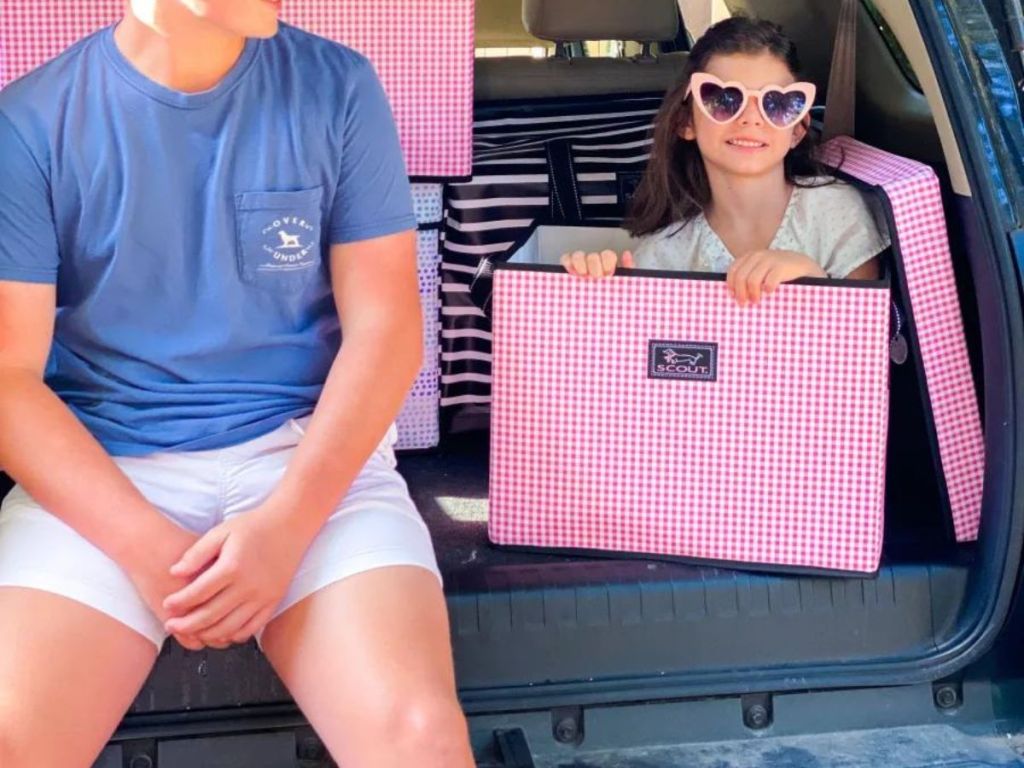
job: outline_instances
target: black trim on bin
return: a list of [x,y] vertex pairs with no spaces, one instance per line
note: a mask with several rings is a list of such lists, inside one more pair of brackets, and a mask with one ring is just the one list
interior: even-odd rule
[[490,545],[496,549],[509,552],[558,555],[613,560],[641,560],[651,562],[661,562],[702,567],[723,568],[733,570],[740,570],[752,574],[830,577],[845,577],[867,579],[874,579],[879,575],[881,566],[870,572],[796,566],[774,565],[752,562],[666,555],[652,553],[609,551],[596,549],[545,547],[499,544],[491,541]]
[[[712,282],[725,282],[726,278],[723,274],[711,272],[662,270],[631,268],[619,268],[610,279],[620,276],[672,279],[698,280]],[[891,283],[886,279],[871,280],[816,278],[808,277],[791,281],[786,285],[810,285],[851,288],[889,289]],[[540,264],[530,264],[499,262],[492,265],[492,271],[524,271],[558,273],[566,273],[565,269],[558,265]]]
[[903,332],[908,344],[911,360],[917,375],[919,401],[924,412],[928,443],[935,469],[935,479],[945,514],[941,516],[947,537],[955,538],[951,503],[940,451],[933,407],[928,390],[927,378],[920,348],[915,316],[915,309],[912,303],[894,215],[890,200],[882,187],[865,182],[842,171],[841,167],[832,170],[836,176],[879,201],[889,230],[891,242],[892,263],[894,267],[896,288],[902,306],[905,310]]

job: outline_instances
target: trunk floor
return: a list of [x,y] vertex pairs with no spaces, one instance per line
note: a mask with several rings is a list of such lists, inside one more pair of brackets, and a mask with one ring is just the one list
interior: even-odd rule
[[[665,559],[634,557],[601,557],[509,551],[493,546],[487,537],[488,447],[486,435],[459,436],[452,447],[434,452],[399,455],[399,469],[408,483],[413,500],[431,531],[439,566],[450,590],[476,587],[489,569],[507,570],[512,567],[561,566],[545,570],[567,573],[577,566],[612,568],[618,572],[639,572],[656,568],[666,576],[687,577],[709,568]],[[949,564],[964,565],[970,562],[970,548],[958,548],[942,540],[938,526],[931,523],[919,500],[915,505],[912,489],[897,488],[890,495],[888,505],[899,512],[886,515],[886,540],[883,563]]]
[[[966,587],[970,552],[959,552],[955,558],[936,558],[933,551],[919,550],[916,559],[888,556],[877,577],[790,576],[638,558],[592,557],[512,552],[495,548],[487,540],[487,442],[464,439],[446,451],[400,457],[399,467],[431,532],[445,584],[459,687],[466,707],[482,712],[509,695],[547,695],[548,688],[570,698],[584,694],[593,701],[616,701],[622,681],[644,685],[652,698],[684,696],[691,679],[730,685],[736,669],[792,670],[923,654],[932,649],[954,630]],[[254,644],[192,654],[169,641],[131,711],[136,715],[287,703],[291,699]],[[887,524],[887,536],[901,533]]]

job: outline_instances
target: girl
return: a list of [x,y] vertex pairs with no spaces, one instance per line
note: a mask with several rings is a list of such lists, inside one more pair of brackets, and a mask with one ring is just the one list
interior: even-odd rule
[[[890,243],[858,191],[827,176],[813,159],[808,114],[814,100],[815,85],[798,81],[799,63],[794,45],[774,23],[736,16],[713,25],[694,46],[681,84],[669,94],[656,120],[651,158],[626,225],[633,236],[642,238],[635,254],[622,253],[621,266],[666,270],[725,272],[729,290],[740,304],[755,302],[782,283],[805,277],[870,279],[878,277],[878,256]],[[562,265],[573,275],[595,277],[611,275],[620,261],[616,252],[585,253],[563,254]]]

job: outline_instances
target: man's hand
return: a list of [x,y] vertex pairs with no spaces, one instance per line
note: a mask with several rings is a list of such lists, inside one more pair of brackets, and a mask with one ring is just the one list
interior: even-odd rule
[[[164,624],[171,616],[163,605],[167,597],[187,586],[190,579],[170,574],[170,567],[181,558],[186,551],[199,540],[198,536],[168,521],[167,528],[154,535],[152,548],[149,541],[139,543],[140,553],[145,548],[145,555],[140,557],[138,563],[131,564],[126,569],[130,577],[149,608]],[[190,650],[200,650],[204,645],[197,637],[183,633],[173,633],[180,644]]]
[[763,250],[748,253],[735,260],[728,271],[726,277],[727,285],[739,304],[756,303],[760,300],[762,293],[770,293],[777,289],[780,284],[804,277],[828,277],[827,273],[812,259],[807,255],[791,251],[779,250]]
[[286,517],[278,510],[262,505],[216,526],[199,539],[169,570],[169,576],[192,581],[163,601],[163,609],[171,616],[165,626],[170,633],[196,637],[206,645],[220,648],[244,642],[263,628],[284,596],[311,540],[288,530]]

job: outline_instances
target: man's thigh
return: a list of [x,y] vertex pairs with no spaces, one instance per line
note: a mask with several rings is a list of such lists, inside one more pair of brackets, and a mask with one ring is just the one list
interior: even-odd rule
[[[157,651],[167,636],[162,625],[149,609],[126,572],[108,556],[60,519],[43,509],[20,488],[16,488],[0,507],[0,586],[36,590],[58,595],[104,614],[146,637]],[[30,634],[37,628],[25,624],[24,631]]]
[[382,737],[380,723],[392,723],[399,730],[411,720],[430,721],[439,741],[449,737],[451,757],[448,766],[468,765],[463,720],[456,696],[448,618],[440,576],[430,535],[410,497],[405,481],[397,471],[391,449],[386,440],[373,454],[307,552],[283,602],[260,638],[261,646],[298,703],[336,758],[343,756],[353,764],[388,764],[379,760],[375,750],[400,751],[397,731]]
[[38,768],[45,766],[90,767],[144,683],[159,650],[151,640],[120,622],[81,603],[46,591],[17,587],[0,587],[0,764],[7,768]]
[[[312,594],[270,623],[261,640],[266,654],[308,719],[340,764],[391,765],[417,751],[422,765],[471,766],[465,723],[456,695],[448,619],[443,593],[435,574],[422,567],[398,566],[365,571]],[[424,735],[430,743],[430,755],[424,751]]]

